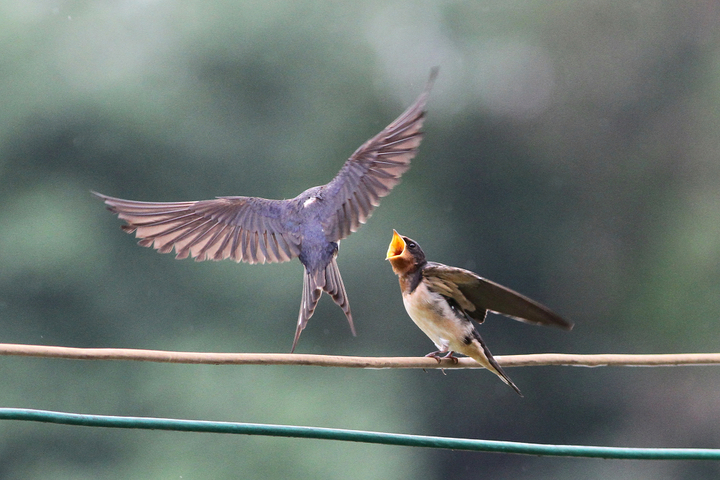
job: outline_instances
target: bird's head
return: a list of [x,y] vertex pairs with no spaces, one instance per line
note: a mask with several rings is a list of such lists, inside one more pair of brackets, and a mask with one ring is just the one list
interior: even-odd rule
[[386,260],[389,260],[394,272],[398,275],[403,275],[412,272],[426,263],[425,254],[417,243],[411,239],[407,237],[399,235],[397,231],[393,230],[393,236],[387,252]]

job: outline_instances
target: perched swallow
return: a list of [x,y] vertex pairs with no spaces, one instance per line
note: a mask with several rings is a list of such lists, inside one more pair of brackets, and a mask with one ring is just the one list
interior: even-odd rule
[[324,290],[343,309],[353,334],[355,330],[345,289],[336,261],[340,241],[365,223],[382,197],[388,195],[393,187],[399,183],[401,175],[408,170],[422,140],[421,128],[425,117],[425,105],[439,69],[433,68],[424,90],[410,107],[382,131],[366,142],[353,153],[330,183],[306,190],[293,199],[277,200],[243,196],[221,197],[212,200],[177,202],[142,202],[114,198],[94,192],[121,219],[128,223],[121,228],[128,233],[135,232],[141,246],[151,246],[161,253],[170,253],[174,247],[178,260],[192,256],[197,261],[231,259],[250,263],[285,262],[297,257],[304,266],[303,293],[292,350],[293,351]]
[[476,329],[472,320],[482,323],[488,311],[502,314],[526,323],[554,326],[570,330],[573,325],[544,306],[516,292],[481,277],[470,271],[433,262],[428,262],[422,249],[416,242],[407,237],[401,236],[394,230],[393,237],[388,249],[386,259],[390,261],[394,273],[398,275],[404,305],[411,319],[433,342],[439,350],[425,355],[440,360],[440,353],[447,353],[442,358],[457,360],[452,353],[457,352],[470,357],[495,374],[522,396],[520,391],[495,360]]

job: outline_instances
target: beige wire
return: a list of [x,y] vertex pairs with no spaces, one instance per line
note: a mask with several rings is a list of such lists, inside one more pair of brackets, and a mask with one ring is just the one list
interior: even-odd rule
[[[442,360],[439,364],[435,359],[422,357],[366,357],[273,353],[216,353],[107,348],[79,348],[52,346],[13,344],[0,344],[0,355],[85,360],[125,360],[170,363],[196,364],[251,365],[302,365],[332,367],[381,369],[390,368],[421,368],[425,369],[442,368],[483,368],[471,358],[462,358],[455,364],[450,360]],[[504,367],[539,366],[583,366],[587,367],[610,366],[667,366],[720,364],[720,353],[694,354],[568,354],[546,353],[540,354],[496,356],[498,363]]]

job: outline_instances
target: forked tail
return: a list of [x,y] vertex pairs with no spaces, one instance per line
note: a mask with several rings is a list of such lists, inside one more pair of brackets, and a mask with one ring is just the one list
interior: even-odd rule
[[294,340],[292,346],[291,353],[294,351],[300,336],[308,321],[312,316],[323,291],[329,294],[337,305],[341,307],[345,314],[348,320],[352,334],[356,335],[348,300],[344,285],[336,262],[336,258],[332,257],[331,261],[326,265],[324,269],[311,272],[305,269],[303,280],[303,289],[301,303]]
[[518,395],[523,396],[520,390],[508,376],[494,358],[477,331],[473,331],[474,341],[470,346],[475,344],[476,348],[472,351],[468,351],[466,354],[471,357],[487,369],[495,374],[505,383],[515,390]]

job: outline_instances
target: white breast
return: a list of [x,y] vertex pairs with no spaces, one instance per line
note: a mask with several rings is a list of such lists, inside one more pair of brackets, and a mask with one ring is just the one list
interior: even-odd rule
[[460,351],[463,347],[463,339],[472,331],[473,327],[471,323],[457,317],[456,313],[452,310],[446,300],[439,295],[431,293],[422,282],[410,295],[403,295],[403,301],[408,314],[417,326],[430,338],[440,351]]

